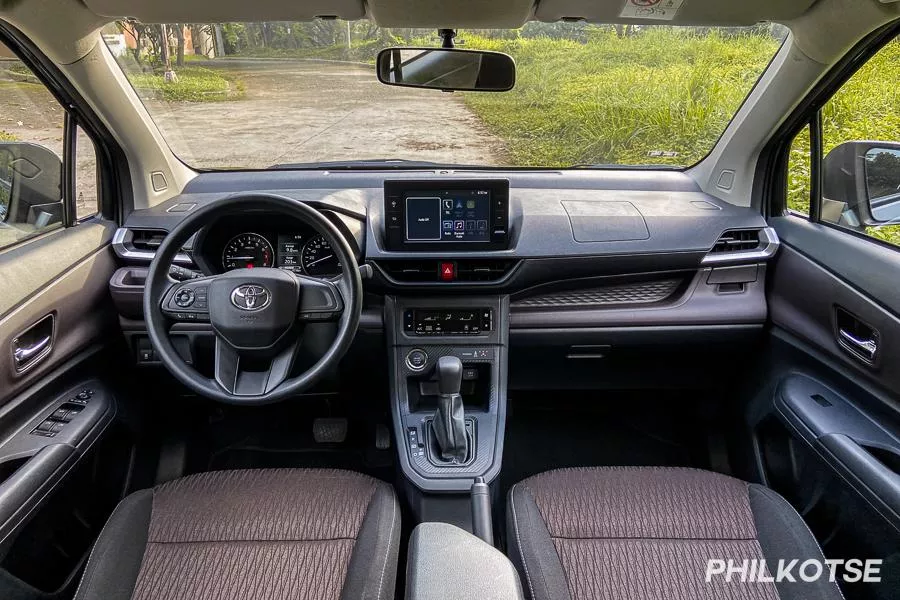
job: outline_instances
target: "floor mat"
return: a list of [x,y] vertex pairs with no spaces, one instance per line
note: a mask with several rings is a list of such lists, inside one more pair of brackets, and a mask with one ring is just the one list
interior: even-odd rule
[[640,394],[626,394],[618,395],[596,392],[589,395],[560,392],[558,401],[553,394],[521,394],[510,399],[499,491],[504,497],[510,486],[527,477],[555,468],[591,466],[704,466],[694,446],[705,439],[685,414],[684,406],[670,399],[662,401]]

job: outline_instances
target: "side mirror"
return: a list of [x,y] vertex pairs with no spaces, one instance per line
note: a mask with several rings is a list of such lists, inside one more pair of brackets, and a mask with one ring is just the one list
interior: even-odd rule
[[379,81],[387,85],[456,91],[488,91],[499,92],[511,90],[515,83],[515,63],[509,55],[497,52],[458,49],[399,47],[382,50],[377,57],[377,73]]
[[63,221],[62,183],[63,164],[60,158],[52,151],[40,145],[22,142],[0,142],[0,220],[9,225],[29,225],[36,229],[41,229]]
[[881,141],[850,141],[835,147],[823,160],[823,197],[822,220],[861,230],[868,226],[876,226],[900,222],[900,143]]

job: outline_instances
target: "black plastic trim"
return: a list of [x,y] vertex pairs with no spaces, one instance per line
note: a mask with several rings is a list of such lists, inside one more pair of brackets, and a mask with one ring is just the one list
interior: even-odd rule
[[786,425],[803,439],[819,456],[878,512],[900,531],[900,474],[881,462],[867,447],[878,449],[895,456],[900,460],[900,440],[879,425],[839,392],[814,379],[801,374],[790,374],[779,382],[775,393],[774,404],[777,414]]

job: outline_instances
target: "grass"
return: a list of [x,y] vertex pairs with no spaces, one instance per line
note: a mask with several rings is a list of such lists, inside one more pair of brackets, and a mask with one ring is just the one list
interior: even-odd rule
[[129,80],[141,96],[168,101],[201,102],[210,102],[239,99],[244,96],[245,90],[243,82],[232,74],[197,66],[189,66],[176,69],[178,81],[166,83],[162,72],[140,73],[129,72]]
[[[513,90],[503,93],[464,93],[466,103],[491,129],[506,141],[512,164],[531,166],[568,166],[574,164],[663,164],[685,166],[701,160],[716,141],[779,46],[779,41],[764,33],[724,36],[714,32],[703,36],[680,30],[651,29],[621,40],[612,31],[596,31],[587,43],[541,38],[507,40],[491,40],[465,34],[466,48],[490,49],[508,53],[517,61],[518,79]],[[654,156],[655,150],[667,154]]]

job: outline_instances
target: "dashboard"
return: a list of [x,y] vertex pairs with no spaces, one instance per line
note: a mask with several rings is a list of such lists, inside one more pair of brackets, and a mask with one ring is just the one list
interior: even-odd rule
[[[387,169],[380,171],[280,171],[202,173],[191,181],[183,193],[153,207],[132,211],[113,238],[113,248],[123,265],[110,285],[114,303],[139,337],[143,303],[136,283],[161,241],[190,212],[238,194],[274,193],[299,201],[323,214],[344,236],[358,260],[364,291],[357,355],[371,361],[391,331],[422,343],[450,335],[464,344],[508,331],[510,349],[509,380],[519,387],[593,389],[599,376],[612,389],[655,380],[686,386],[716,370],[716,365],[740,364],[734,353],[752,347],[767,318],[765,288],[767,263],[777,250],[778,240],[756,208],[731,204],[702,191],[688,173],[672,171],[504,171]],[[209,274],[270,265],[306,276],[332,278],[342,271],[328,243],[309,225],[284,215],[247,210],[209,223],[183,245],[173,263]],[[683,352],[686,344],[702,349],[702,355]]]
[[[742,308],[764,306],[746,293],[764,280],[752,266],[766,262],[778,247],[758,210],[730,204],[701,191],[688,174],[677,172],[623,172],[409,171],[388,170],[357,172],[305,172],[279,171],[200,174],[183,193],[157,206],[131,213],[119,233],[118,252],[126,262],[152,259],[152,246],[137,243],[170,230],[192,209],[236,193],[277,192],[323,212],[344,235],[366,270],[366,288],[371,302],[392,294],[494,293],[512,295],[514,323],[540,327],[559,326],[564,315],[580,322],[613,314],[605,311],[566,310],[566,306],[595,305],[596,289],[621,285],[617,278],[633,279],[642,290],[647,276],[666,288],[670,279],[703,279],[710,301],[676,302],[678,294],[671,298],[677,323],[733,321]],[[251,211],[212,222],[186,244],[179,263],[212,274],[239,268],[272,266],[315,277],[334,277],[342,270],[326,241],[306,224],[280,215]],[[709,277],[746,292],[730,294],[704,282]],[[547,320],[538,308],[552,301],[555,320]],[[647,308],[648,325],[658,323],[664,314]],[[586,300],[565,297],[569,289],[583,293]],[[539,303],[529,297],[559,294]],[[707,271],[734,265],[734,271]]]
[[332,278],[341,274],[341,265],[327,240],[320,234],[307,225],[280,215],[260,214],[226,217],[207,227],[198,236],[198,250],[195,257],[203,270],[212,273],[219,273],[236,269],[268,267],[280,268],[301,275],[322,278]]

